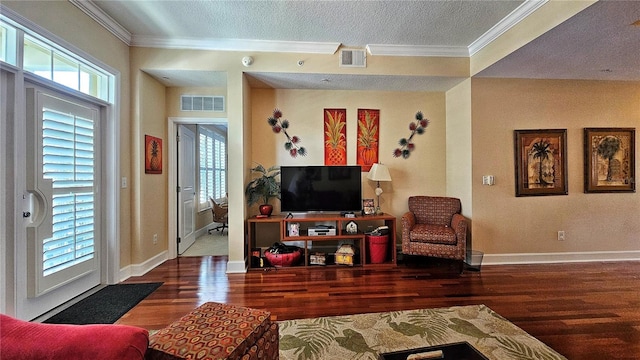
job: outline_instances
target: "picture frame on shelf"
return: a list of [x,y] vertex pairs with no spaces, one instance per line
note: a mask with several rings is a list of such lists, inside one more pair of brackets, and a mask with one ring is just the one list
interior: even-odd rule
[[293,237],[300,236],[300,224],[298,223],[289,223],[289,236]]
[[635,168],[635,128],[584,128],[584,193],[593,193],[636,192]]
[[537,130],[514,130],[515,179],[515,197],[528,196],[559,195],[568,195],[567,156],[567,129],[539,129]]
[[374,199],[370,199],[366,198],[368,199],[363,199],[363,209],[362,211],[364,215],[371,215],[375,214],[376,211],[375,206]]

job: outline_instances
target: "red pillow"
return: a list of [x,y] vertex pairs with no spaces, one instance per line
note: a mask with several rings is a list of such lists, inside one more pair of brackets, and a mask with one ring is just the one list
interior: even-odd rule
[[148,330],[131,326],[106,324],[92,325],[77,325],[47,324],[23,321],[0,313],[0,357],[4,360],[19,359],[23,360],[32,359],[46,360],[63,359],[89,359],[94,360],[105,359],[144,359],[148,344]]

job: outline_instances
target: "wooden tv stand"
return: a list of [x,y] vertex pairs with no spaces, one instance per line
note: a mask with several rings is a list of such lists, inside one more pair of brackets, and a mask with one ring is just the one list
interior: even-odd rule
[[[256,230],[262,224],[279,223],[279,238],[282,243],[299,242],[304,243],[304,259],[297,265],[290,268],[309,267],[321,267],[321,265],[313,265],[310,261],[310,255],[320,252],[326,253],[329,259],[336,251],[340,242],[350,241],[355,245],[359,252],[354,259],[354,266],[373,267],[392,267],[397,265],[396,252],[396,217],[389,214],[375,215],[358,215],[354,218],[344,217],[338,214],[315,214],[295,215],[291,218],[281,214],[263,218],[253,217],[248,220],[248,254],[249,270],[263,270],[258,266],[252,266],[252,250],[256,249]],[[384,224],[389,228],[386,260],[381,263],[370,263],[365,233],[374,229]],[[322,235],[310,236],[308,229],[324,224],[335,227],[335,235]],[[354,221],[358,226],[358,233],[347,233],[345,227],[350,221]],[[299,224],[299,235],[293,237],[289,233],[290,226],[295,223]],[[326,266],[347,266],[345,265],[333,265],[329,260]],[[260,248],[262,257],[267,248]],[[320,250],[331,249],[326,251]]]

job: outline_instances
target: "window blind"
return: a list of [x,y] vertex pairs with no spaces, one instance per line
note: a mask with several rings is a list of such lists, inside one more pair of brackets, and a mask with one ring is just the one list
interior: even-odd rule
[[94,135],[94,121],[69,114],[65,114],[44,108],[43,113],[43,177],[52,181],[53,195],[52,206],[53,236],[44,240],[43,253],[43,275],[45,276],[62,270],[94,257],[94,209],[94,170],[95,162]]

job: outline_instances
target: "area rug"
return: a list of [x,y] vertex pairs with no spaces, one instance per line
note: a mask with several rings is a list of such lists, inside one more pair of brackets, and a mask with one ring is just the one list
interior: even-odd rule
[[153,283],[121,284],[109,285],[57,314],[44,321],[45,323],[68,324],[110,324],[115,322],[132,308],[163,284],[159,282]]
[[524,360],[528,359],[561,360],[566,358],[505,319],[484,305],[475,305],[447,308],[414,310],[294,320],[279,321],[280,360],[295,360],[311,359],[315,360],[360,359],[378,360],[381,353],[459,342],[467,342],[489,359],[501,360],[510,359]]

